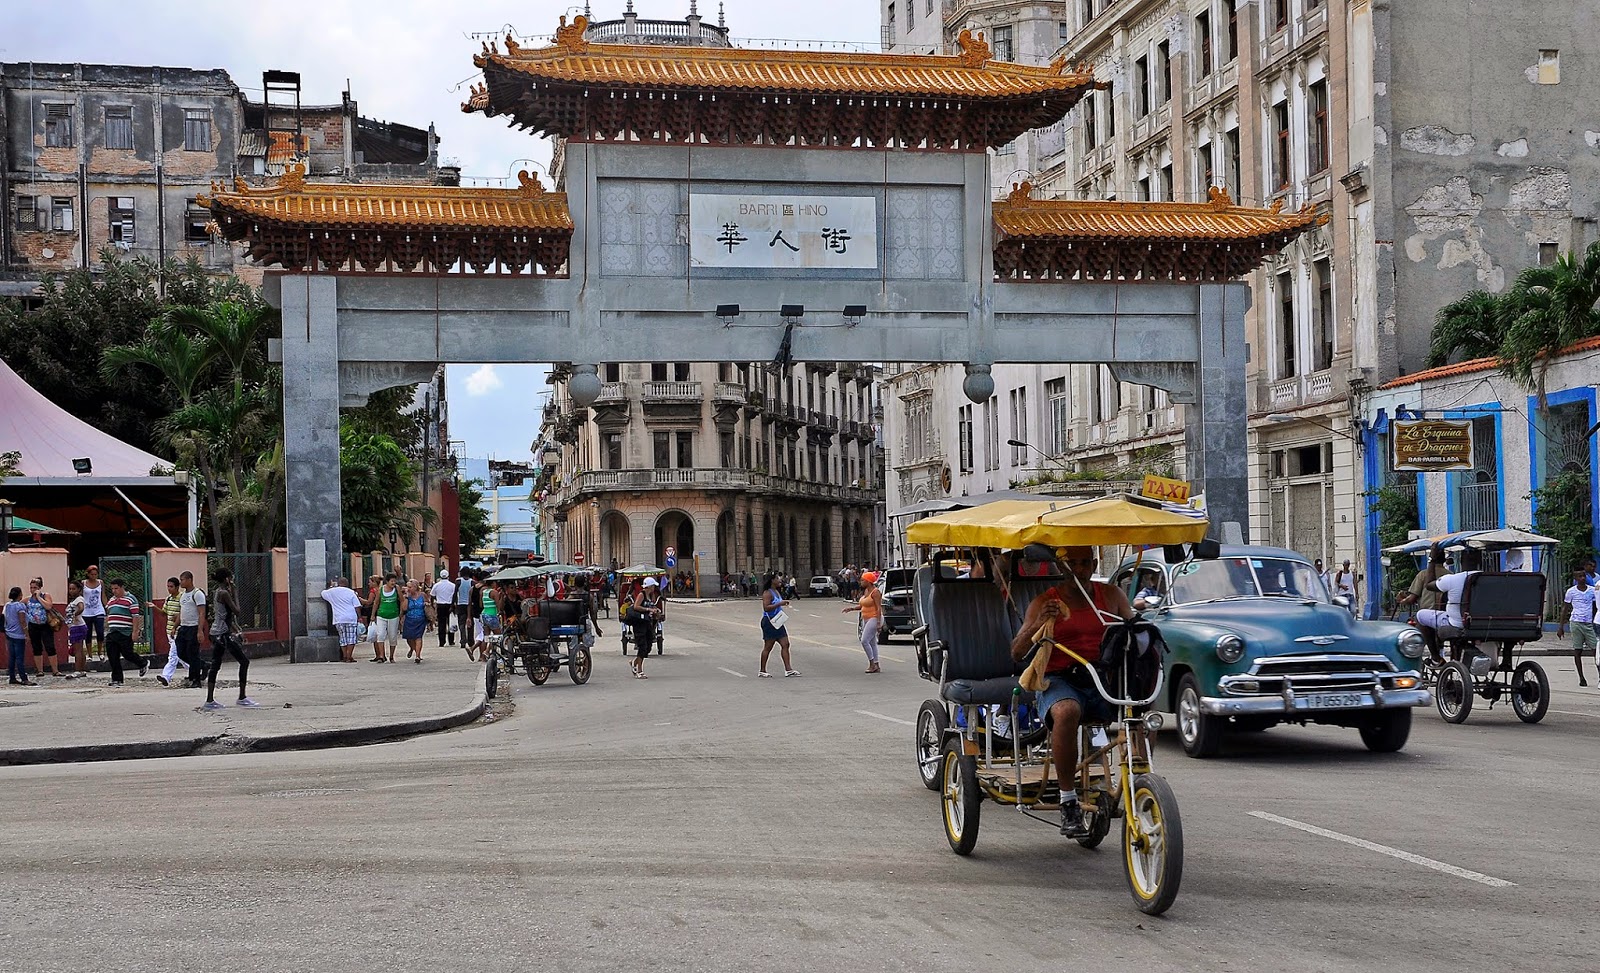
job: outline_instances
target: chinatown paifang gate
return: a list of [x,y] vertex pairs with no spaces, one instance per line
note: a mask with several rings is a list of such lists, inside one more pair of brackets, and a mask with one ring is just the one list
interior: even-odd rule
[[[1236,281],[1319,218],[1236,206],[1218,189],[1207,204],[1037,201],[1025,182],[1000,204],[991,201],[988,149],[1061,119],[1096,82],[1089,71],[1060,62],[1044,67],[994,61],[982,35],[963,34],[953,57],[591,44],[580,16],[543,48],[489,45],[474,60],[485,76],[462,109],[563,140],[560,193],[523,174],[516,190],[310,184],[293,168],[272,188],[218,187],[207,202],[221,231],[274,271],[267,294],[282,310],[288,545],[293,633],[318,636],[330,629],[320,591],[341,560],[338,412],[379,389],[427,380],[438,363],[573,362],[569,393],[580,408],[596,399],[599,362],[766,361],[784,349],[796,360],[965,362],[967,396],[982,402],[993,392],[992,363],[1109,363],[1119,379],[1161,387],[1188,409],[1188,473],[1218,521],[1247,522],[1245,320],[1250,291]],[[296,659],[324,658],[325,638],[298,642]]]

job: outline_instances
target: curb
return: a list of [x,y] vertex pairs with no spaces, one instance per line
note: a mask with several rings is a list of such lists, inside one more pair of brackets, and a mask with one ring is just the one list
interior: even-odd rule
[[0,749],[0,766],[15,766],[180,757],[208,753],[270,752],[359,746],[453,729],[477,720],[488,706],[486,696],[480,688],[471,704],[442,716],[420,718],[367,726],[255,737],[245,735],[213,734],[179,740],[14,749]]

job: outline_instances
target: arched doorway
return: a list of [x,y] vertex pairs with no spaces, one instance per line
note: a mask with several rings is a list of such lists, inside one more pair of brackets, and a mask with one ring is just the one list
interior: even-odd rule
[[630,525],[626,516],[618,511],[609,511],[600,518],[600,557],[594,560],[594,565],[619,568],[628,566],[632,561]]
[[718,517],[716,525],[716,571],[727,574],[732,571],[737,548],[736,539],[735,517],[731,511],[724,511]]
[[673,570],[692,570],[692,562],[695,540],[693,519],[681,510],[667,510],[658,517],[655,527],[654,564],[665,566],[666,547],[675,547],[678,565]]

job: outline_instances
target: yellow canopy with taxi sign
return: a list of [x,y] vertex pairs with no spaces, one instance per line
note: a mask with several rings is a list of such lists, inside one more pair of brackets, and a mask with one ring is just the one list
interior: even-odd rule
[[1182,512],[1150,500],[1120,494],[1081,501],[1044,501],[1004,500],[930,517],[909,525],[905,536],[910,543],[950,547],[979,547],[1017,550],[1033,542],[1053,546],[1152,545],[1196,542],[1204,538],[1208,522],[1195,511]]

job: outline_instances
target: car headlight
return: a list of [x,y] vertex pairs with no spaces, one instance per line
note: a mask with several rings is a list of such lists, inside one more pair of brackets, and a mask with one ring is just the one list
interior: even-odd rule
[[1243,639],[1236,635],[1226,634],[1217,639],[1216,652],[1221,661],[1228,664],[1236,663],[1243,657],[1245,645]]
[[1419,658],[1423,653],[1426,645],[1424,637],[1421,632],[1414,629],[1408,629],[1397,636],[1396,645],[1399,652],[1409,658]]

